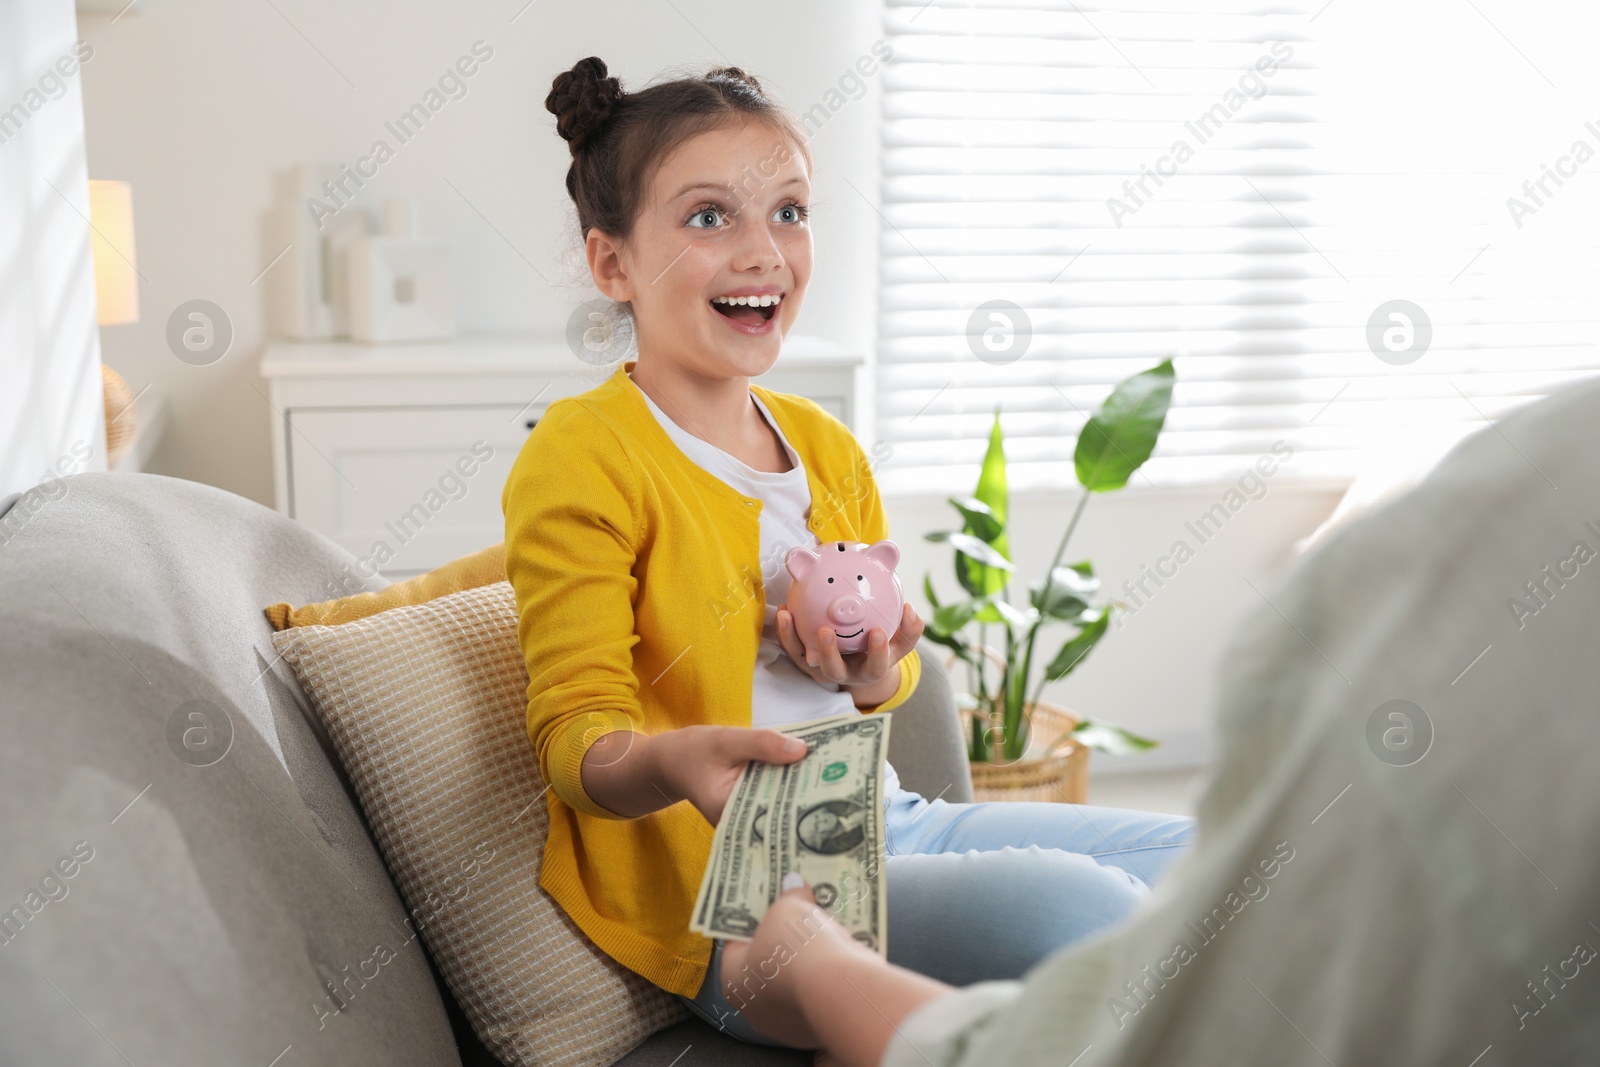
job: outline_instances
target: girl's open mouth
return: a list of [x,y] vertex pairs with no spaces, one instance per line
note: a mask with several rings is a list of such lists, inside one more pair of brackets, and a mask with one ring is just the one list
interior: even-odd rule
[[775,318],[780,298],[775,296],[763,298],[714,298],[709,302],[712,309],[746,332],[759,333],[767,332],[768,325]]

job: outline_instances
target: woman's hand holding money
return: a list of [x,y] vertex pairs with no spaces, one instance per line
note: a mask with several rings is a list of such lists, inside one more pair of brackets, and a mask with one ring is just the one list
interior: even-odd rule
[[726,940],[722,949],[721,976],[724,997],[760,1032],[799,1048],[826,1049],[831,1063],[869,1067],[880,1062],[897,1022],[927,1001],[953,992],[953,987],[892,964],[852,937],[815,899],[810,888],[795,871],[785,877],[784,888],[763,915],[751,941]]
[[[726,940],[720,967],[724,996],[759,1031],[796,1047],[815,1048],[825,1043],[803,1014],[798,997],[803,973],[818,967],[825,969],[840,956],[862,954],[876,958],[873,952],[854,939],[827,911],[817,904],[811,890],[796,872],[788,875],[784,884],[796,883],[778,895],[763,916],[751,941]],[[808,939],[799,941],[797,932]]]

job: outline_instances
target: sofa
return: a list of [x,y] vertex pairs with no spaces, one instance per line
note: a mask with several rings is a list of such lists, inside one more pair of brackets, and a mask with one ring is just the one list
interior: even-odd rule
[[[405,931],[406,906],[313,706],[274,647],[264,605],[320,601],[344,592],[357,559],[322,535],[249,499],[197,482],[143,473],[84,473],[36,485],[0,516],[0,693],[6,737],[0,763],[0,1063],[146,1064],[301,1063],[495,1066],[440,975],[424,934],[408,941],[372,986],[330,1020],[318,1002],[377,937]],[[973,799],[953,694],[937,647],[923,639],[923,675],[916,694],[895,713],[889,756],[906,788],[958,802]],[[656,1033],[617,1062],[625,1065],[811,1063],[811,1052],[746,1045],[690,1016]],[[182,734],[204,729],[214,757],[197,760]],[[192,712],[208,705],[226,713],[202,722]]]

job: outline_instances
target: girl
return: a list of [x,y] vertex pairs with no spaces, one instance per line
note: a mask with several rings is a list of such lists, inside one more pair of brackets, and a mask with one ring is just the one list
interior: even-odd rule
[[[627,93],[595,56],[558,75],[546,102],[574,157],[566,177],[594,282],[630,315],[639,353],[593,390],[552,403],[531,432],[505,485],[506,555],[529,672],[528,730],[546,781],[550,824],[540,883],[600,949],[743,1041],[785,1045],[749,1027],[719,976],[723,945],[687,929],[723,805],[747,761],[794,762],[806,747],[775,727],[843,712],[875,713],[903,704],[919,682],[921,619],[908,603],[894,636],[873,628],[866,652],[843,656],[827,626],[810,636],[811,658],[783,602],[790,580],[782,561],[792,546],[885,539],[889,529],[869,463],[849,429],[812,401],[750,383],[772,367],[802,304],[813,266],[809,213],[811,161],[803,129],[744,72],[729,67]],[[904,790],[887,767],[885,819],[889,961],[954,985],[1018,976],[1046,954],[1124,917],[1189,842],[1192,819],[1055,803],[952,803]]]

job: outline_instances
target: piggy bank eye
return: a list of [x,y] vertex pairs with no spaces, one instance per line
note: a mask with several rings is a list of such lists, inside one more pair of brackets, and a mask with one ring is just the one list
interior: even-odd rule
[[858,574],[857,579],[858,577],[858,581],[860,581],[864,579],[863,575]]
[[830,577],[827,579],[830,584],[834,582],[834,577]]

